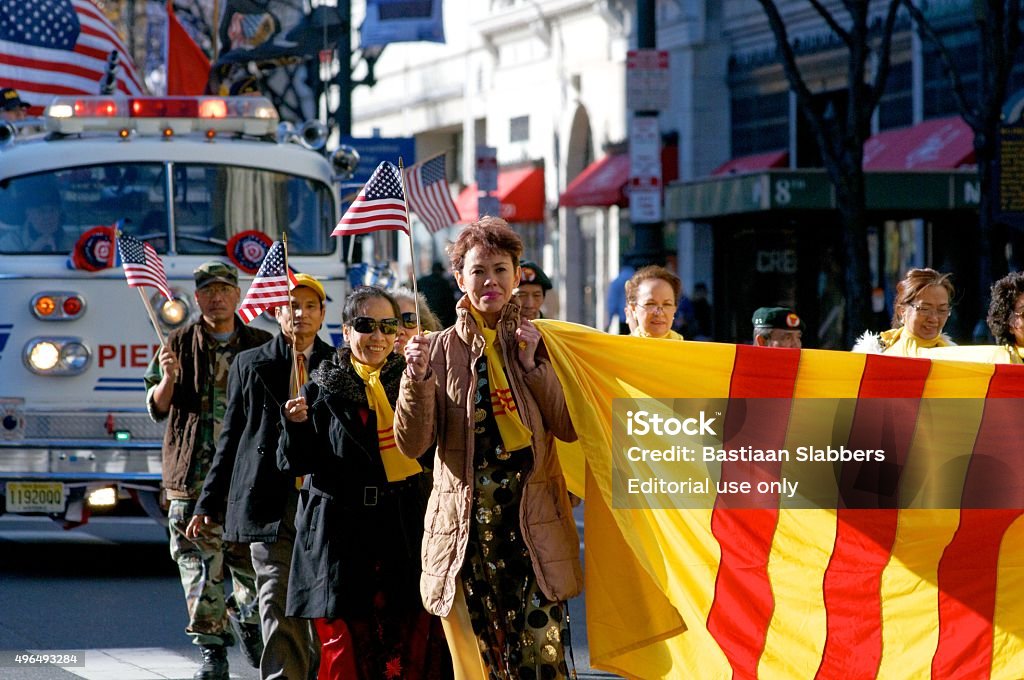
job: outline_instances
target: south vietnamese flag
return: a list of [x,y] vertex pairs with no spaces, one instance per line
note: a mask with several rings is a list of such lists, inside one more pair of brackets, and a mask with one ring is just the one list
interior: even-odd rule
[[[1024,399],[1024,366],[990,365],[813,350],[795,350],[611,336],[570,324],[543,320],[537,322],[563,387],[580,442],[557,447],[571,492],[585,496],[587,625],[592,666],[637,678],[1004,678],[1024,677],[1024,453]],[[770,398],[782,404],[762,442],[765,447],[789,447],[829,436],[835,423],[814,411],[821,398],[855,398],[854,424],[882,398],[902,400],[908,407],[885,434],[905,476],[959,465],[961,505],[952,509],[787,509],[781,501],[776,508],[728,509],[719,501],[703,510],[617,509],[612,500],[612,402],[613,398]],[[992,469],[1005,471],[1009,493],[998,509],[988,509]],[[925,400],[930,414],[929,428],[921,427]],[[740,469],[723,462],[722,477]]]

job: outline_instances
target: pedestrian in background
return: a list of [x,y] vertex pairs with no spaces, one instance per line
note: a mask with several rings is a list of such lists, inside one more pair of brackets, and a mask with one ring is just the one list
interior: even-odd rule
[[621,335],[631,335],[635,323],[628,305],[628,297],[626,287],[635,272],[634,266],[624,261],[617,275],[608,285],[606,304],[608,318],[605,328],[608,332],[615,332]]
[[290,304],[273,309],[281,331],[271,342],[241,353],[231,365],[228,382],[228,401],[217,452],[187,530],[188,539],[197,540],[215,526],[224,526],[224,540],[248,543],[259,592],[259,609],[264,650],[258,662],[261,680],[282,680],[290,677],[305,680],[316,672],[319,656],[319,640],[309,620],[285,616],[288,580],[295,535],[295,517],[298,495],[295,477],[283,474],[278,467],[276,457],[281,427],[281,410],[287,399],[297,396],[309,373],[334,355],[334,348],[317,336],[324,319],[326,293],[321,283],[307,274],[295,274],[295,285],[290,292]]
[[31,106],[22,100],[18,91],[13,88],[2,88],[0,91],[0,121],[13,122],[21,121],[26,119],[28,110]]
[[955,290],[949,275],[929,268],[910,269],[897,285],[891,329],[876,335],[866,331],[854,346],[853,351],[912,357],[921,356],[921,349],[954,345],[951,339],[941,332],[951,313]]
[[1006,350],[1006,362],[1020,364],[1024,355],[1024,272],[1012,272],[993,284],[991,291],[991,301],[987,316],[988,327],[998,343]]
[[395,353],[402,357],[404,353],[404,347],[409,338],[416,334],[417,324],[415,312],[419,311],[420,324],[424,332],[435,332],[441,330],[443,327],[440,321],[430,308],[423,293],[416,295],[411,289],[400,287],[392,293],[400,307],[400,322],[395,344]]
[[804,322],[794,311],[786,307],[761,307],[755,311],[752,317],[753,331],[753,344],[762,347],[802,348],[802,334],[804,330]]
[[567,600],[582,591],[579,540],[564,479],[552,439],[576,440],[561,386],[546,353],[539,331],[521,316],[512,292],[521,280],[519,261],[523,246],[519,236],[500,218],[486,217],[464,228],[449,249],[452,269],[464,295],[458,304],[458,322],[440,333],[413,337],[406,346],[407,365],[396,409],[394,434],[400,450],[412,458],[435,443],[434,480],[423,536],[421,594],[427,610],[442,617],[458,677],[509,680],[521,678],[568,678],[564,647],[567,625]]
[[242,640],[248,660],[258,660],[262,652],[254,571],[246,545],[225,541],[221,527],[215,527],[194,540],[187,536],[187,527],[215,454],[226,407],[229,366],[240,352],[263,344],[272,337],[267,332],[246,326],[235,313],[240,300],[237,269],[221,261],[209,261],[194,270],[195,298],[201,312],[200,320],[172,332],[146,371],[147,407],[153,420],[167,420],[162,451],[162,487],[170,502],[168,512],[171,555],[178,566],[185,595],[188,614],[186,632],[200,648],[204,662],[194,677],[198,680],[228,680],[227,647],[235,642],[229,625],[223,585],[225,564],[230,572],[233,586],[233,603],[245,635]]
[[347,347],[314,370],[300,397],[285,403],[285,429],[278,448],[278,463],[288,475],[305,475],[296,521],[296,535],[288,593],[288,615],[314,619],[322,641],[320,678],[336,680],[420,679],[450,676],[451,663],[438,619],[427,614],[418,598],[420,544],[423,531],[424,501],[421,465],[398,452],[392,431],[393,409],[406,361],[392,352],[399,325],[399,306],[391,295],[377,287],[359,287],[346,298],[342,320]]
[[443,265],[439,262],[434,262],[431,269],[431,273],[420,277],[417,281],[418,290],[424,295],[431,310],[436,314],[442,325],[446,328],[454,324],[456,319],[455,304],[458,297],[458,292],[453,282],[445,273]]
[[543,317],[542,308],[548,291],[552,289],[552,284],[549,278],[537,264],[531,261],[525,260],[520,263],[521,277],[518,285],[514,293],[520,308],[520,314],[522,318],[532,321]]
[[627,285],[628,304],[637,324],[631,334],[638,337],[683,340],[683,336],[671,329],[682,291],[681,281],[674,273],[658,265],[649,265],[637,270]]

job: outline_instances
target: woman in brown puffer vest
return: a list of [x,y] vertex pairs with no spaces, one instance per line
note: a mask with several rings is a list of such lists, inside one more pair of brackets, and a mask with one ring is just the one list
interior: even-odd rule
[[520,279],[521,240],[502,219],[486,218],[465,228],[449,249],[453,271],[464,296],[458,304],[456,325],[439,333],[411,338],[406,347],[407,364],[395,412],[395,436],[400,451],[413,458],[436,440],[432,493],[427,506],[422,553],[421,597],[427,610],[442,617],[458,677],[568,678],[563,644],[566,626],[566,600],[582,591],[579,541],[564,479],[554,448],[554,437],[573,442],[576,437],[559,382],[544,349],[538,329],[521,318],[512,294]]

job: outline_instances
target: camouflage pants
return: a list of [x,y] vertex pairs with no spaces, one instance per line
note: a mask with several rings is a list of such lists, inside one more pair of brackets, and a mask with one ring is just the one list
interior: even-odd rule
[[188,539],[184,533],[195,508],[195,501],[171,500],[169,509],[170,553],[178,566],[186,600],[189,619],[186,631],[197,645],[233,645],[234,639],[227,618],[227,605],[223,584],[226,565],[231,577],[233,592],[231,598],[243,622],[259,624],[257,589],[255,583],[255,575],[247,545],[222,541],[222,527],[217,526],[195,541]]

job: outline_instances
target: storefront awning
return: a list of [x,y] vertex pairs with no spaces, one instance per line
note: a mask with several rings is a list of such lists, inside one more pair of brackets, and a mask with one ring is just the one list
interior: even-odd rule
[[711,176],[717,176],[741,174],[759,171],[771,168],[783,168],[788,166],[789,160],[789,155],[786,149],[763,153],[738,157],[728,161],[711,172]]
[[929,120],[910,127],[885,131],[872,136],[865,144],[863,166],[865,170],[948,170],[974,163],[973,133],[969,126],[958,116]]
[[[667,188],[665,200],[665,219],[670,220],[701,220],[772,211],[830,211],[836,208],[834,189],[823,169],[773,170],[741,175],[717,177],[672,185]],[[978,174],[970,169],[946,171],[865,172],[867,210],[893,214],[920,215],[933,211],[977,210],[980,194]]]
[[[545,218],[544,168],[529,167],[511,170],[499,170],[496,193],[500,202],[501,217],[509,222],[542,222]],[[479,193],[475,182],[461,191],[455,202],[461,222],[472,222],[478,220],[477,198]]]
[[[568,208],[591,207],[628,206],[628,188],[630,177],[630,160],[628,152],[608,155],[592,163],[571,181],[560,197],[559,206]],[[670,144],[661,147],[661,169],[663,186],[678,178],[678,146]]]
[[561,195],[559,202],[560,207],[608,206],[617,205],[624,208],[628,203],[628,198],[624,190],[629,179],[630,161],[628,154],[610,154],[591,164],[572,180]]

